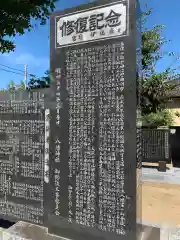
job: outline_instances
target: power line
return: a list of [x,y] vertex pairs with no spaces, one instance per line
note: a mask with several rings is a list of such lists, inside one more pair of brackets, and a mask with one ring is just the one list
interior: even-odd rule
[[8,72],[17,74],[23,76],[23,73],[19,73],[5,69],[1,68],[0,69],[1,70]]
[[[0,70],[6,71],[7,72],[14,73],[19,75],[23,75],[24,77],[24,71],[22,70],[20,70],[13,68],[10,67],[2,64],[0,64],[2,66],[8,67],[10,69],[16,70],[21,72],[23,73],[20,73],[9,70],[2,68],[0,68]],[[32,76],[36,77],[36,75],[34,74],[29,74],[27,73],[28,76],[32,77]]]
[[24,71],[19,69],[13,68],[3,64],[0,64],[1,66],[6,67],[13,70],[23,72],[24,74]]

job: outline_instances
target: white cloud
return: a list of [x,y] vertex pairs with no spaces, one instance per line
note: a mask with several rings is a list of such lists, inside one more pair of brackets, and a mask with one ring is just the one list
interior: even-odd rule
[[33,65],[37,67],[43,66],[43,65],[47,66],[49,64],[49,60],[47,58],[43,57],[36,57],[31,54],[27,54],[29,53],[25,54],[21,54],[15,58],[16,65],[17,64],[24,64]]
[[26,64],[32,67],[45,67],[45,68],[49,66],[49,62],[48,58],[44,57],[37,57],[29,53],[23,53],[19,54],[11,53],[9,54],[4,54],[4,57],[6,57],[6,60],[11,63],[14,64],[18,64],[22,65]]

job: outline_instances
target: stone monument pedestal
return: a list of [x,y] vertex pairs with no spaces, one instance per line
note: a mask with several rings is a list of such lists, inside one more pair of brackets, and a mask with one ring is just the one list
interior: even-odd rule
[[[49,234],[48,233],[47,228],[32,224],[25,222],[20,221],[11,227],[7,229],[4,229],[0,228],[0,240],[71,240],[69,239],[68,239]],[[176,227],[161,225],[146,223],[147,224],[138,224],[137,227],[141,230],[137,232],[137,240],[169,240],[180,239],[180,228]],[[141,228],[139,228],[140,226],[141,225]]]
[[19,221],[21,222],[18,222],[11,227],[7,229],[4,229],[4,231],[2,231],[2,233],[0,237],[0,240],[69,240],[64,238],[49,234],[47,228],[32,224],[25,222]]

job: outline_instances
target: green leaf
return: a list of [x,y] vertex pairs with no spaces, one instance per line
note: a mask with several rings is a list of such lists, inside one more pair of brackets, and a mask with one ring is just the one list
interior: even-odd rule
[[46,21],[49,17],[51,13],[55,8],[55,3],[59,0],[35,0],[31,1],[21,0],[4,0],[6,1],[1,1],[0,14],[0,52],[3,53],[13,51],[14,47],[14,43],[4,38],[16,36],[18,33],[18,35],[22,35],[27,31],[31,31],[33,28],[33,21],[31,20],[38,20],[42,25],[46,24]]

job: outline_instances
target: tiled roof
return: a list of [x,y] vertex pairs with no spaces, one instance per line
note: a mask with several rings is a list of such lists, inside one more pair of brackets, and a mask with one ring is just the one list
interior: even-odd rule
[[170,91],[170,96],[174,98],[176,97],[180,97],[180,87],[176,87],[176,88]]
[[170,96],[174,98],[179,97],[180,97],[180,78],[175,78],[177,79],[174,79],[167,82],[173,84],[179,85],[178,86],[174,88],[174,89],[170,91]]

